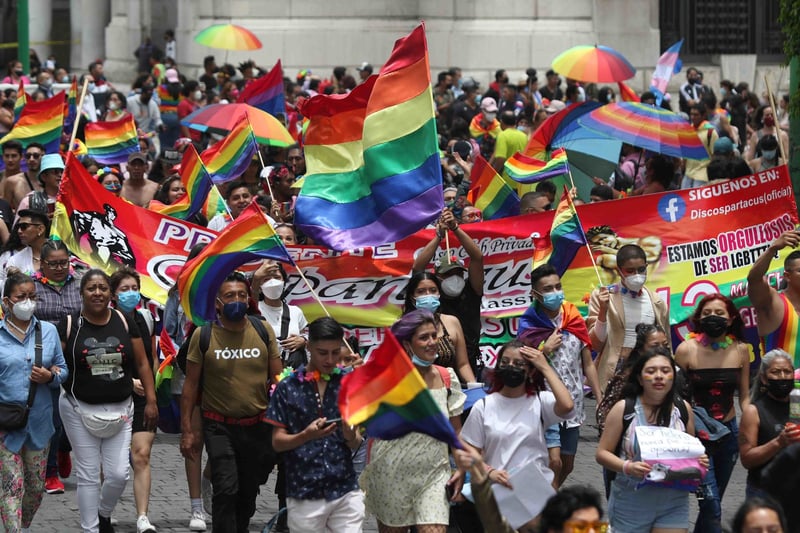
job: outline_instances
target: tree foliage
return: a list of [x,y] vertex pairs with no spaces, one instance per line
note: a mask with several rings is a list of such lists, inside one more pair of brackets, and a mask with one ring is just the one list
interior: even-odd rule
[[[784,47],[785,59],[787,66],[793,58],[800,58],[800,2],[797,0],[781,0],[779,20],[784,38]],[[791,90],[790,114],[797,116],[800,115],[800,90]]]

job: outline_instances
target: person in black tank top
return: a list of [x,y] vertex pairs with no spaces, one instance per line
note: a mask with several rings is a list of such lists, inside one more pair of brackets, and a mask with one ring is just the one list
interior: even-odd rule
[[786,447],[795,442],[800,442],[800,429],[786,424],[789,420],[789,394],[793,387],[793,367],[790,355],[782,350],[772,350],[762,357],[758,375],[754,381],[751,404],[743,411],[740,430],[740,452],[742,465],[748,470],[746,493],[747,498],[769,495],[775,497],[762,488],[761,479],[762,470]]

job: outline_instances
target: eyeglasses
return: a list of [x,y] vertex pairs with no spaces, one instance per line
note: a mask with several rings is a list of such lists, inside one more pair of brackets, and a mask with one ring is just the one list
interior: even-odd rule
[[527,362],[520,360],[513,360],[513,361],[506,359],[501,359],[499,362],[499,367],[507,367],[511,366],[522,369],[527,368]]
[[19,223],[17,226],[19,230],[24,231],[26,231],[29,227],[34,226],[41,226],[44,224],[38,223],[30,223],[22,222],[24,223]]
[[607,522],[599,521],[588,522],[583,520],[568,520],[564,523],[565,529],[571,533],[607,533],[609,530],[609,525]]
[[66,269],[69,265],[69,260],[50,261],[44,260],[42,262],[47,266],[51,268],[58,269]]
[[26,153],[25,156],[26,159],[32,159],[30,158],[37,159],[38,159],[42,157],[42,154],[40,153]]

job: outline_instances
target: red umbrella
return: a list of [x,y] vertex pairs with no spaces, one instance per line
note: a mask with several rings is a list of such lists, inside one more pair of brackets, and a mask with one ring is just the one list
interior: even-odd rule
[[230,103],[232,104],[213,104],[199,109],[182,120],[181,124],[202,132],[209,132],[226,133],[233,129],[237,123],[242,117],[247,116],[249,120],[259,144],[278,146],[289,146],[295,142],[287,130],[276,118],[262,110],[247,104]]

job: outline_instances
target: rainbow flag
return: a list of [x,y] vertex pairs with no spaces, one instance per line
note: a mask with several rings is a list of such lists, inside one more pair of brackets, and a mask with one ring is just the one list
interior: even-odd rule
[[236,103],[245,103],[258,108],[274,116],[280,114],[286,114],[285,103],[283,73],[280,59],[278,59],[275,65],[268,73],[246,85],[239,95]]
[[423,379],[413,365],[409,357],[391,332],[386,328],[383,343],[373,351],[367,363],[357,368],[343,378],[339,394],[339,411],[349,425],[365,425],[370,437],[388,440],[399,438],[411,432],[423,433],[457,448],[462,448],[446,413],[440,410]]
[[243,117],[223,140],[202,152],[201,157],[214,183],[219,184],[234,180],[246,170],[258,148],[252,128],[247,118]]
[[213,182],[193,144],[188,144],[183,156],[181,164],[181,181],[188,192],[172,204],[156,209],[160,213],[184,220],[188,219],[204,209],[209,193],[213,187]]
[[482,212],[484,220],[489,220],[518,215],[519,213],[520,199],[510,186],[496,172],[479,153],[475,159],[470,177],[471,185],[466,199]]
[[223,280],[236,268],[250,261],[267,258],[294,264],[281,240],[276,234],[258,205],[254,202],[244,209],[239,216],[230,224],[195,258],[186,264],[178,277],[177,281],[181,304],[188,319],[197,325],[202,325],[216,319],[215,301]]
[[173,98],[168,89],[167,86],[162,84],[157,87],[156,92],[159,102],[159,109],[161,114],[177,114],[177,107],[180,101],[183,97],[179,92],[178,98]]
[[45,148],[46,153],[54,153],[58,151],[63,126],[65,93],[61,92],[48,99],[38,102],[27,102],[12,130],[0,140],[0,144],[13,139],[20,141],[26,148],[28,144],[35,142],[42,144]]
[[532,265],[533,269],[546,263],[551,264],[561,277],[565,273],[578,251],[587,243],[585,234],[579,220],[576,210],[566,186],[564,186],[564,192],[554,215],[550,233],[543,236],[534,235],[534,249]]
[[22,111],[28,100],[28,97],[24,89],[24,85],[22,81],[20,81],[14,108],[14,118],[15,124],[19,119]]
[[228,211],[227,205],[218,188],[213,186],[210,190],[203,208],[203,214],[207,220],[210,220],[217,215],[227,213]]
[[78,116],[77,108],[78,94],[77,76],[73,76],[70,88],[68,89],[66,101],[64,125],[64,130],[71,135],[75,121]]
[[618,87],[621,99],[626,102],[640,102],[640,99],[636,92],[623,81],[618,82]]
[[379,73],[346,95],[317,95],[300,104],[300,112],[311,121],[305,134],[306,178],[297,200],[295,223],[316,242],[336,250],[346,250],[398,241],[410,235],[439,217],[443,206],[441,170],[424,25],[420,25],[407,36],[397,41],[390,57]]
[[135,122],[131,114],[119,121],[100,121],[87,124],[85,128],[85,143],[89,156],[95,159],[100,164],[118,164],[127,161],[128,155],[140,150]]
[[162,331],[158,339],[158,348],[161,353],[161,361],[155,375],[155,386],[159,408],[168,405],[172,400],[172,396],[170,388],[170,383],[173,377],[173,363],[177,354],[177,350],[172,340],[169,336],[166,327],[162,327]]
[[505,162],[505,170],[512,179],[518,182],[527,184],[534,183],[550,178],[565,174],[569,172],[566,149],[559,148],[552,151],[549,161],[544,161],[518,152]]

